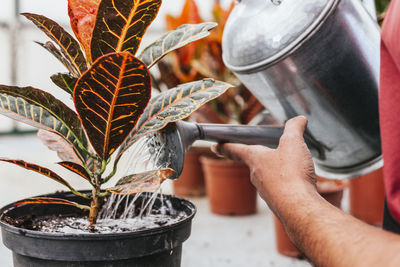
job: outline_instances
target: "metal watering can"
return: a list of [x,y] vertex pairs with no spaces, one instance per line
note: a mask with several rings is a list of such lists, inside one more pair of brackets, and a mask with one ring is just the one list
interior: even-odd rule
[[223,58],[225,63],[260,101],[282,123],[289,119],[298,115],[304,115],[309,119],[307,134],[323,151],[314,157],[317,175],[333,179],[345,179],[361,176],[382,167],[378,106],[379,57],[380,33],[379,27],[363,6],[361,0],[240,0],[234,8],[226,24],[223,39]]

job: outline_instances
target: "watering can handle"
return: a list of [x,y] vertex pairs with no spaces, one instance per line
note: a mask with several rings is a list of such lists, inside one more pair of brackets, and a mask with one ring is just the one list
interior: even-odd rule
[[[250,145],[263,145],[272,148],[276,148],[279,144],[279,140],[283,133],[284,128],[279,126],[256,126],[238,125],[216,124],[199,124],[197,126],[200,134],[199,139],[218,142],[222,142],[238,143]],[[313,156],[321,158],[321,149],[317,142],[306,134],[304,134],[305,141]]]
[[372,18],[375,20],[377,19],[376,11],[375,6],[375,1],[373,0],[362,0],[362,2],[365,8]]

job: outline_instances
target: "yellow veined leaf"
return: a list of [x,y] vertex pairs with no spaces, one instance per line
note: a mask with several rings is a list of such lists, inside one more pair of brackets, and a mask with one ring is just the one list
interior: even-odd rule
[[80,121],[77,114],[56,98],[50,94],[41,90],[31,87],[20,87],[0,85],[0,113],[15,120],[22,122],[37,128],[53,132],[61,136],[67,141],[71,143],[81,160],[84,161],[86,157],[86,153],[82,150],[86,143],[86,141]]
[[94,28],[91,43],[91,55],[93,60],[94,60],[106,54],[114,52],[120,52],[127,51],[135,55],[144,34],[148,27],[157,15],[159,8],[161,4],[161,0],[102,0],[98,9],[95,27]]
[[27,13],[23,13],[24,16],[31,21],[40,29],[51,39],[58,44],[63,54],[69,61],[74,68],[76,72],[75,74],[78,76],[82,73],[87,70],[86,60],[83,53],[80,48],[79,43],[66,31],[59,25],[54,21],[44,16],[35,14]]
[[90,141],[96,153],[104,159],[108,159],[111,154],[115,151],[126,138],[137,122],[139,117],[148,103],[151,93],[151,82],[150,75],[146,67],[143,63],[128,52],[114,53],[103,56],[94,62],[90,68],[78,81],[74,90],[74,100],[77,111],[85,128]]
[[79,75],[72,63],[67,59],[61,51],[61,50],[57,48],[53,42],[49,41],[43,43],[36,41],[34,42],[36,43],[45,49],[49,52],[61,62],[67,69],[71,75],[74,75],[75,77]]
[[228,88],[233,87],[229,84],[211,79],[205,79],[200,81],[183,84],[175,88],[166,91],[158,95],[151,100],[139,120],[135,127],[130,134],[128,138],[123,144],[119,150],[116,162],[117,163],[122,154],[141,137],[147,134],[161,129],[166,126],[169,122],[173,122],[184,119],[204,104],[224,93]]
[[62,89],[68,93],[72,95],[73,94],[73,90],[78,79],[74,77],[67,73],[58,73],[56,74],[55,74],[50,77],[54,84],[55,84]]

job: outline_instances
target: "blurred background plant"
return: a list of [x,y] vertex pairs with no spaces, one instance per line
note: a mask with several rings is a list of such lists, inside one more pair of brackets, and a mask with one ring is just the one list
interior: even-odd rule
[[[218,1],[214,1],[212,12],[212,18],[207,20],[218,22],[217,28],[212,30],[209,37],[190,44],[171,53],[158,63],[159,74],[156,80],[158,89],[162,91],[183,82],[210,77],[217,80],[221,80],[236,85],[218,99],[211,102],[204,106],[192,115],[191,119],[198,122],[209,123],[227,123],[248,124],[258,114],[263,110],[263,107],[258,101],[224,64],[222,58],[222,37],[225,24],[228,17],[234,6],[234,2],[225,10]],[[175,17],[171,15],[166,15],[166,26],[167,30],[171,30],[182,24],[195,24],[204,22],[200,15],[197,4],[194,0],[186,0],[180,15]]]
[[390,0],[375,0],[375,4],[377,15],[378,21],[380,25],[382,23],[386,13],[386,11],[390,2]]

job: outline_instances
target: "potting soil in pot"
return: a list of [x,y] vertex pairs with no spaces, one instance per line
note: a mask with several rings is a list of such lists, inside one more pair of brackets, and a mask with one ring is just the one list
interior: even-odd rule
[[96,234],[132,232],[160,227],[170,225],[183,220],[188,216],[183,210],[179,212],[174,210],[169,200],[164,200],[162,206],[158,208],[153,207],[154,201],[159,195],[155,193],[146,201],[142,201],[136,203],[140,193],[132,199],[123,196],[119,196],[112,194],[107,200],[100,213],[99,219],[93,229],[89,229],[89,222],[87,217],[76,214],[65,216],[31,216],[16,220],[5,217],[6,222],[15,226],[36,231],[52,233],[74,234],[91,233]]
[[114,233],[131,232],[159,227],[159,226],[170,225],[179,221],[186,217],[184,213],[175,217],[159,214],[160,215],[154,214],[148,215],[142,218],[120,219],[108,219],[98,220],[94,229],[93,230],[89,230],[88,218],[64,217],[54,217],[50,218],[42,217],[36,218],[32,220],[33,229],[43,232],[64,233],[69,234],[92,233]]
[[[196,210],[193,204],[186,200],[166,195],[142,193],[139,197],[135,195],[125,196],[112,196],[114,200],[104,204],[104,210],[99,218],[99,224],[95,230],[95,234],[88,232],[81,232],[76,226],[80,224],[88,224],[84,218],[89,213],[74,206],[56,204],[50,205],[32,204],[15,206],[22,201],[11,203],[0,210],[0,224],[2,232],[3,242],[13,253],[13,261],[15,267],[38,266],[64,267],[69,266],[86,266],[97,267],[104,266],[124,267],[163,266],[176,267],[181,266],[182,244],[190,236],[191,228],[191,222],[195,214]],[[64,233],[56,232],[43,232],[32,229],[32,222],[41,219],[41,228],[46,228],[48,223],[52,220],[58,225],[58,217],[63,217],[66,221],[60,228],[64,228]],[[37,196],[63,199],[84,205],[88,205],[88,200],[79,197],[69,192],[56,192],[58,193]],[[120,219],[115,225],[121,230],[114,232],[114,223],[106,220]],[[73,224],[73,218],[65,219],[71,216],[78,216],[77,225]],[[133,232],[125,228],[133,224]],[[80,191],[85,195],[91,191]],[[69,229],[65,231],[65,225],[69,224]],[[100,221],[108,221],[104,224]],[[71,228],[75,231],[71,234]],[[108,204],[113,201],[114,205]],[[185,217],[180,213],[185,213]]]

